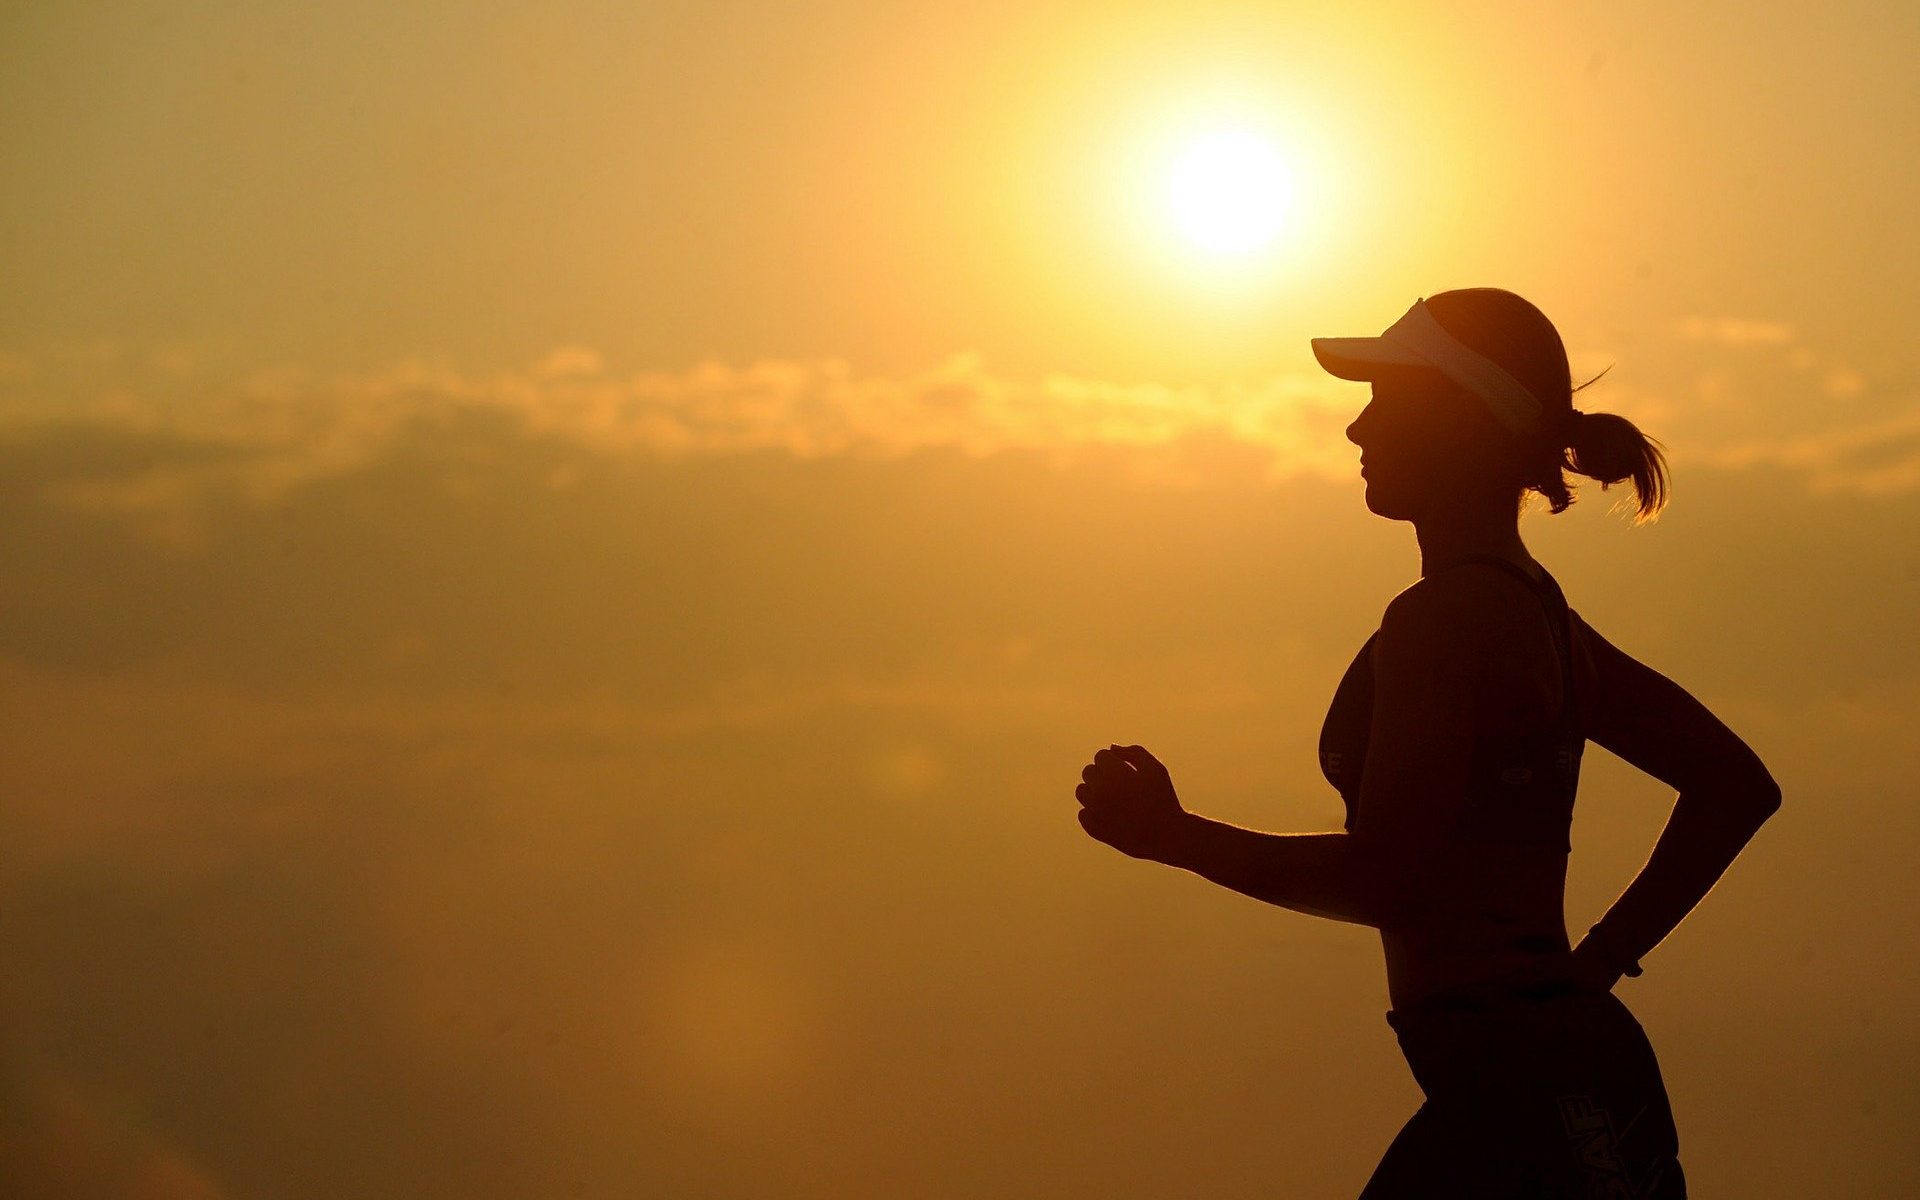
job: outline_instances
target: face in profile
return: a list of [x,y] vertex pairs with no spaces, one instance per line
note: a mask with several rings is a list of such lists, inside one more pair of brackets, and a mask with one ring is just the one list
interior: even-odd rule
[[1460,503],[1469,492],[1486,488],[1490,473],[1485,450],[1497,435],[1488,416],[1434,372],[1413,370],[1380,377],[1371,383],[1372,398],[1345,433],[1360,449],[1368,509],[1394,520],[1417,520],[1438,505]]

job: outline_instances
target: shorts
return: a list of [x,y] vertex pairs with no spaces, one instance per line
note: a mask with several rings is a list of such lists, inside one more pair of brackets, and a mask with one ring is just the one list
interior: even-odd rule
[[1426,1100],[1390,1144],[1359,1200],[1447,1200],[1684,1200],[1685,1188],[1672,1112],[1653,1050],[1639,1022],[1613,994],[1582,991],[1567,985],[1549,985],[1525,996],[1442,998],[1386,1016]]

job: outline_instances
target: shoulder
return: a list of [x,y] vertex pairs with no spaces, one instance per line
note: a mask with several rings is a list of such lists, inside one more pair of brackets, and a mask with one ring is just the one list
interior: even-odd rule
[[1500,587],[1497,579],[1479,578],[1481,571],[1462,569],[1423,579],[1399,593],[1387,605],[1376,640],[1374,668],[1377,676],[1404,684],[1421,677],[1434,684],[1450,678],[1464,683],[1476,676],[1501,637],[1501,609],[1490,606],[1490,590]]
[[1471,562],[1420,580],[1393,597],[1382,616],[1381,637],[1398,643],[1413,640],[1474,650],[1497,641],[1510,633],[1514,613],[1526,606],[1538,607],[1533,597],[1526,595],[1524,585],[1499,568]]

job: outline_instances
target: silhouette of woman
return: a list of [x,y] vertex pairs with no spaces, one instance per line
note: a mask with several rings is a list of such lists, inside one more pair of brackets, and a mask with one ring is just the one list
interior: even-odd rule
[[[1104,748],[1081,773],[1079,822],[1091,836],[1130,855],[1184,868],[1218,884],[1297,912],[1379,928],[1387,970],[1390,1026],[1426,1099],[1389,1146],[1360,1198],[1666,1198],[1686,1195],[1676,1132],[1656,1057],[1640,1025],[1611,990],[1697,904],[1781,801],[1776,783],[1748,746],[1684,689],[1612,645],[1568,607],[1555,581],[1524,548],[1517,524],[1529,490],[1541,493],[1556,514],[1571,502],[1567,469],[1609,484],[1632,481],[1641,522],[1664,506],[1667,474],[1659,448],[1621,416],[1576,412],[1566,352],[1552,323],[1528,301],[1501,289],[1470,288],[1423,298],[1380,337],[1313,339],[1317,360],[1339,378],[1371,382],[1372,398],[1346,432],[1359,447],[1369,510],[1415,526],[1422,578],[1396,596],[1338,685],[1320,737],[1321,769],[1346,802],[1345,832],[1277,834],[1244,829],[1184,810],[1164,766],[1139,745]],[[1671,817],[1641,871],[1576,947],[1569,944],[1563,909],[1571,814],[1582,750],[1589,739],[1678,791]]]

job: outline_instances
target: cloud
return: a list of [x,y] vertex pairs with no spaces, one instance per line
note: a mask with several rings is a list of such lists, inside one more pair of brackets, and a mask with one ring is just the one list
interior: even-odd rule
[[1786,345],[1795,341],[1796,333],[1792,326],[1784,322],[1727,317],[1707,317],[1696,316],[1682,319],[1675,327],[1678,334],[1687,340],[1716,342],[1736,346],[1759,345]]
[[600,374],[604,369],[604,360],[597,351],[589,347],[575,345],[559,347],[550,352],[535,368],[535,373],[546,376],[588,376]]
[[1823,392],[1832,397],[1841,398],[1856,396],[1863,392],[1868,384],[1865,378],[1860,372],[1844,366],[1839,366],[1830,369],[1822,378],[1821,385]]
[[1788,439],[1756,440],[1738,444],[1707,456],[1714,464],[1734,469],[1762,466],[1782,468],[1799,475],[1810,490],[1820,493],[1850,493],[1867,496],[1904,496],[1920,490],[1920,407],[1915,407],[1869,424],[1814,433]]
[[[1643,357],[1588,398],[1585,408],[1613,408],[1623,398],[1636,422],[1663,442],[1678,468],[1704,463],[1721,469],[1783,472],[1806,492],[1882,499],[1920,492],[1920,447],[1912,433],[1920,417],[1920,394],[1893,384],[1888,363],[1871,373],[1826,350],[1801,342],[1798,331],[1787,323],[1730,317],[1693,317],[1677,323],[1671,343],[1647,347]],[[1636,387],[1635,376],[1656,380],[1652,388]]]
[[7,425],[61,418],[198,438],[246,449],[258,456],[252,475],[267,495],[299,473],[325,474],[364,460],[409,419],[469,408],[514,414],[532,428],[606,451],[639,451],[665,457],[780,449],[802,458],[842,455],[892,457],[930,446],[954,446],[979,456],[1013,448],[1052,449],[1093,444],[1152,446],[1195,433],[1217,433],[1274,451],[1276,474],[1349,469],[1350,447],[1330,457],[1328,444],[1365,399],[1353,385],[1315,374],[1283,374],[1247,383],[1184,386],[1117,382],[1055,373],[1030,381],[995,374],[975,352],[956,353],[927,370],[898,377],[859,376],[844,359],[760,360],[740,367],[710,360],[683,370],[609,374],[600,355],[589,347],[560,347],[526,370],[475,374],[418,359],[370,373],[324,377],[293,367],[256,371],[228,381],[205,381],[193,395],[156,376],[60,397],[13,396],[0,415]]
[[[1355,453],[1341,433],[1364,398],[1354,386],[1319,375],[1291,375],[1213,386],[1118,382],[1057,373],[1034,380],[997,375],[976,353],[957,353],[923,371],[896,377],[858,375],[844,359],[761,360],[740,367],[710,360],[684,370],[610,374],[596,350],[565,345],[524,370],[477,373],[419,359],[374,372],[326,377],[294,366],[258,370],[223,379],[154,368],[151,356],[117,355],[122,375],[27,389],[24,376],[0,404],[0,437],[39,425],[74,424],[204,446],[208,453],[123,463],[47,481],[47,495],[74,509],[137,519],[155,541],[186,553],[202,545],[206,507],[221,501],[269,507],[298,487],[364,468],[392,450],[404,428],[489,416],[589,452],[670,459],[777,452],[805,460],[838,457],[889,460],[929,449],[956,449],[971,457],[1026,450],[1062,461],[1094,448],[1152,450],[1190,439],[1219,439],[1265,452],[1267,478],[1350,477]],[[1141,480],[1203,477],[1169,458],[1136,457],[1132,472]],[[573,477],[562,469],[552,486],[565,487]]]
[[[842,357],[698,363],[680,370],[615,371],[595,348],[564,344],[519,370],[475,371],[420,358],[365,372],[326,375],[294,365],[221,371],[215,359],[178,346],[149,353],[99,348],[0,370],[0,437],[53,423],[101,428],[200,449],[72,471],[42,483],[46,496],[73,510],[128,519],[156,543],[186,555],[203,549],[209,508],[223,503],[271,508],[296,489],[364,469],[393,453],[406,429],[493,419],[587,454],[676,460],[776,452],[800,460],[887,460],[943,448],[976,458],[1011,452],[1033,453],[1060,465],[1093,453],[1121,453],[1120,468],[1134,482],[1192,486],[1206,482],[1215,465],[1194,446],[1229,445],[1253,451],[1268,483],[1301,477],[1351,480],[1355,454],[1343,431],[1365,398],[1363,389],[1317,372],[1280,372],[1254,380],[1185,384],[1110,380],[1058,372],[1025,379],[995,372],[977,352],[960,351],[916,373],[862,376]],[[1881,461],[1863,475],[1842,468],[1867,453],[1876,436],[1900,437],[1864,375],[1836,362],[1804,384],[1746,361],[1745,346],[1784,346],[1802,371],[1820,361],[1784,322],[1693,316],[1675,328],[1692,350],[1667,373],[1694,386],[1641,389],[1612,379],[1582,397],[1587,407],[1621,412],[1649,426],[1681,455],[1728,465],[1772,463],[1805,473],[1812,487],[1862,487],[1880,494],[1914,487],[1915,466]],[[577,484],[579,468],[560,463],[548,479],[556,490]],[[1757,427],[1771,437],[1710,449]],[[1810,385],[1831,403],[1810,406],[1800,394]]]

